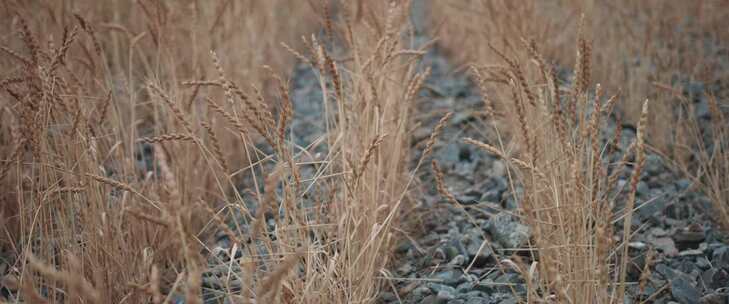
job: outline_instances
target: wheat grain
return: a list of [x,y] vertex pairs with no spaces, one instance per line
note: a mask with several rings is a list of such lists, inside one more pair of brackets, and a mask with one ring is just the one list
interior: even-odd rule
[[192,126],[185,116],[184,112],[178,107],[176,103],[171,100],[169,96],[163,92],[161,88],[160,88],[154,84],[150,83],[148,87],[150,91],[157,95],[172,111],[177,120],[182,124],[186,131],[190,134],[194,133]]
[[[645,146],[644,142],[645,130],[647,122],[648,112],[648,101],[646,100],[643,105],[636,138],[636,163],[631,176],[629,196],[624,209],[625,213],[623,225],[623,237],[622,235],[623,247],[620,268],[620,282],[625,282],[629,258],[627,245],[630,240],[631,233],[633,209],[635,205],[637,187],[645,161]],[[625,294],[625,284],[620,284],[617,291],[617,299],[623,299]]]
[[165,134],[152,137],[145,137],[138,139],[139,142],[150,143],[150,144],[167,142],[170,141],[194,141],[196,138],[190,135],[184,134],[172,133],[174,134]]
[[427,157],[432,151],[438,137],[442,131],[448,121],[453,114],[452,112],[448,112],[442,117],[436,125],[431,133],[429,138],[425,145],[425,147],[422,154],[421,159]]
[[444,175],[442,171],[439,167],[437,162],[434,158],[431,163],[432,171],[433,169],[437,190],[437,191],[451,203],[455,205],[459,204],[458,200],[455,197],[447,188],[444,181]]
[[211,144],[213,149],[212,150],[216,160],[219,164],[225,173],[230,172],[227,162],[223,154],[219,139],[210,122],[202,120],[204,121],[200,121],[201,126],[205,129],[207,133],[210,138]]

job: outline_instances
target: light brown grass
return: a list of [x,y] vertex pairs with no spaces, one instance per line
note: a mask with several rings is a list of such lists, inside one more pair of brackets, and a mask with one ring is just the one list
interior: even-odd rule
[[[244,257],[225,266],[240,266],[242,273],[233,272],[221,283],[227,287],[234,279],[245,283],[241,291],[225,290],[226,295],[239,302],[328,303],[374,302],[382,282],[379,278],[392,242],[391,227],[396,224],[414,173],[408,170],[409,118],[413,101],[428,72],[416,73],[415,62],[424,50],[413,50],[406,44],[408,3],[338,3],[336,18],[329,3],[276,1],[170,2],[6,2],[1,23],[12,35],[1,36],[0,66],[6,68],[0,82],[1,178],[4,222],[1,246],[14,254],[17,262],[3,282],[13,282],[21,300],[32,302],[164,303],[179,295],[191,303],[202,303],[202,275],[209,267],[202,252],[216,252],[213,232],[222,231]],[[324,97],[326,130],[318,144],[326,144],[327,155],[309,160],[311,153],[293,144],[289,127],[294,114],[287,74],[297,59],[316,70]],[[241,192],[250,193],[259,211],[251,211]],[[309,35],[321,24],[327,32],[324,38]],[[315,176],[302,177],[302,169],[313,164]],[[230,221],[244,216],[248,228]],[[267,145],[274,153],[265,156],[259,146]],[[153,152],[141,155],[145,143]],[[276,225],[273,230],[267,223],[272,218]],[[151,156],[151,168],[143,164]]]
[[[465,141],[506,160],[512,169],[516,169],[516,179],[525,189],[523,197],[519,197],[521,220],[532,228],[533,247],[539,253],[532,253],[531,265],[515,258],[513,267],[520,271],[529,282],[525,302],[555,301],[559,303],[622,303],[625,296],[624,290],[628,263],[627,246],[631,236],[631,221],[635,200],[635,186],[640,176],[645,149],[643,139],[648,112],[645,104],[635,148],[636,158],[627,199],[620,213],[614,209],[624,196],[611,180],[624,169],[624,163],[608,163],[603,152],[609,149],[602,142],[611,109],[616,101],[616,96],[604,99],[601,87],[597,86],[593,96],[588,91],[590,61],[582,58],[577,83],[563,101],[555,99],[554,86],[547,85],[556,81],[549,67],[541,63],[541,57],[525,40],[524,51],[517,54],[534,60],[535,65],[522,65],[519,57],[509,57],[504,53],[499,52],[509,68],[482,69],[481,74],[502,80],[490,85],[483,84],[482,88],[497,93],[490,96],[496,102],[512,104],[518,138],[523,147],[515,155],[506,152],[504,148],[472,139]],[[613,221],[624,220],[622,241],[617,248],[613,238]],[[580,41],[578,56],[586,56],[588,48]]]
[[[679,105],[670,99],[670,94],[654,86],[654,82],[678,85],[677,79],[700,81],[707,85],[726,80],[728,75],[718,62],[727,46],[728,37],[723,24],[729,9],[729,1],[607,1],[601,0],[579,1],[568,0],[552,1],[446,0],[433,2],[431,10],[433,29],[451,55],[462,63],[493,64],[499,57],[488,45],[509,53],[522,48],[518,40],[523,37],[534,41],[545,58],[563,68],[579,67],[580,63],[575,60],[573,48],[582,24],[583,35],[591,43],[592,79],[601,83],[606,90],[613,92],[622,91],[622,97],[617,109],[625,114],[625,123],[638,124],[643,99],[657,100],[652,106],[650,122],[647,132],[650,144],[671,157],[681,157],[680,147],[684,144],[668,122],[675,121],[674,109]],[[593,82],[583,85],[595,86]]]

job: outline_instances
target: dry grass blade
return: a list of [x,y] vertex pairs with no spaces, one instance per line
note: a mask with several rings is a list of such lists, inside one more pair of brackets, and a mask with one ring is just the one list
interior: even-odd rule
[[69,265],[72,268],[70,272],[58,271],[47,265],[31,255],[26,256],[31,267],[32,267],[42,275],[51,280],[61,282],[68,286],[71,298],[79,297],[92,303],[102,303],[99,293],[92,285],[92,284],[83,277],[80,267],[80,261],[74,256],[68,253],[67,257]]
[[639,294],[643,294],[645,290],[646,286],[651,275],[651,267],[653,267],[655,257],[656,253],[654,249],[650,248],[646,254],[644,265],[639,280]]
[[112,179],[97,175],[88,173],[85,175],[100,183],[109,185],[111,186],[134,194],[157,207],[157,203],[126,183],[120,182]]
[[[142,1],[110,4],[91,0],[81,0],[71,6],[61,2],[42,3],[21,1],[0,12],[0,24],[10,30],[0,45],[0,117],[0,211],[3,215],[1,251],[17,262],[11,271],[23,279],[7,297],[30,303],[165,303],[182,294],[190,303],[202,302],[202,272],[207,270],[200,244],[236,216],[246,213],[245,199],[235,190],[268,163],[286,161],[298,181],[298,147],[284,139],[293,117],[288,85],[281,80],[297,60],[278,45],[283,42],[294,46],[300,36],[316,30],[316,21],[306,3],[281,0],[255,1],[242,5],[231,0],[221,4]],[[276,228],[286,232],[265,248],[265,256],[273,257],[319,226],[301,221],[301,192],[282,174],[288,217]],[[225,56],[225,68],[230,71],[222,81],[193,81],[181,83],[179,79],[205,79],[223,69],[220,61],[209,64],[210,48]],[[225,202],[225,213],[195,212],[197,201]],[[258,132],[270,143],[277,144],[272,155],[262,155],[263,149],[252,144],[251,131]],[[270,259],[257,256],[247,271],[260,274],[252,276],[250,287],[268,274],[259,267]],[[307,272],[306,277],[286,277],[282,284],[288,288],[316,276]],[[215,103],[225,90],[231,98],[223,107]],[[240,232],[230,229],[226,232],[234,242],[240,243]],[[224,118],[219,124],[209,117],[208,110]],[[274,121],[275,105],[282,104],[278,121]],[[204,231],[205,223],[215,223],[214,231]],[[279,96],[271,93],[271,84],[278,84]],[[234,287],[225,296],[237,300]],[[79,259],[62,257],[68,253],[78,254]],[[259,68],[265,64],[270,75]],[[180,92],[192,85],[191,92]],[[229,172],[244,172],[232,177]]]
[[440,169],[436,160],[432,160],[431,165],[432,169],[435,174],[435,179],[436,183],[437,191],[451,203],[455,205],[460,204],[456,198],[447,188],[444,181],[444,175],[441,169]]
[[194,133],[192,126],[185,116],[184,112],[180,109],[176,103],[172,101],[168,95],[164,92],[157,85],[150,83],[148,87],[152,93],[156,94],[172,111],[174,115],[177,119],[183,126],[187,132],[191,134]]
[[464,138],[464,142],[475,146],[487,152],[491,153],[500,158],[513,163],[519,167],[523,169],[529,170],[541,177],[545,177],[545,174],[540,172],[537,168],[520,159],[511,157],[507,155],[499,149],[493,146],[471,138]]
[[226,160],[223,153],[219,138],[218,137],[210,122],[204,120],[200,122],[201,126],[205,129],[210,139],[213,153],[217,162],[219,163],[222,168],[224,172],[228,173],[230,170]]
[[[636,150],[635,165],[631,175],[629,196],[625,208],[626,215],[623,224],[623,247],[620,268],[620,282],[625,282],[627,274],[627,270],[629,263],[628,244],[631,234],[633,210],[635,206],[637,187],[645,161],[645,144],[644,139],[648,116],[648,101],[643,102],[643,107],[636,137]],[[617,291],[617,299],[623,299],[625,294],[625,284],[620,284]]]
[[265,303],[266,302],[272,303],[276,302],[279,296],[279,291],[283,280],[286,275],[291,272],[291,271],[298,262],[302,254],[300,251],[287,256],[280,264],[278,264],[271,274],[264,280],[260,284],[256,289],[256,295],[259,300]]
[[129,207],[124,209],[124,212],[129,214],[141,220],[149,222],[158,225],[166,227],[170,225],[169,221],[162,216],[154,216],[137,209]]
[[434,146],[438,137],[447,123],[450,118],[451,118],[453,114],[452,112],[448,112],[442,117],[436,125],[431,133],[429,138],[426,142],[425,147],[422,154],[423,155],[421,158],[427,157],[431,153]]
[[160,290],[160,274],[159,269],[157,265],[153,265],[151,270],[150,277],[150,283],[149,290],[152,295],[152,304],[161,304],[163,300],[163,296]]
[[386,134],[381,134],[383,135],[378,135],[373,139],[369,145],[365,150],[365,152],[359,162],[355,171],[355,174],[353,179],[355,184],[357,184],[367,168],[367,166],[375,152],[378,147],[382,143],[386,136]]

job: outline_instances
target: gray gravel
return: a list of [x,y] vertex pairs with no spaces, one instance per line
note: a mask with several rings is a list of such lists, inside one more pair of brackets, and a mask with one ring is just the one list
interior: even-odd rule
[[[391,269],[396,290],[387,290],[380,299],[382,303],[399,303],[396,292],[403,303],[515,303],[518,295],[523,292],[523,282],[518,274],[500,270],[496,261],[515,252],[510,249],[524,246],[529,236],[529,229],[504,211],[518,208],[518,188],[516,198],[509,190],[503,162],[460,142],[464,136],[486,140],[493,138],[489,127],[477,114],[481,109],[480,99],[474,86],[464,74],[454,72],[448,61],[436,47],[426,55],[421,65],[432,67],[432,72],[418,106],[421,127],[415,131],[413,159],[420,157],[421,144],[439,118],[447,111],[454,111],[454,116],[444,130],[431,158],[437,159],[445,173],[445,183],[463,208],[457,208],[446,202],[436,193],[431,173],[424,169],[420,178],[423,197],[416,211],[423,220],[413,232],[416,241],[404,240],[397,248],[398,259]],[[629,269],[629,280],[638,281],[647,250],[652,247],[657,250],[653,272],[642,295],[635,285],[628,289],[630,302],[651,297],[655,303],[729,303],[729,248],[727,239],[717,229],[709,217],[711,207],[708,198],[697,191],[692,182],[673,171],[659,155],[648,153],[644,172],[638,187],[638,211],[632,227],[640,228],[632,240],[630,254],[635,267]],[[703,84],[677,78],[695,103],[695,116],[707,120],[708,107]],[[606,156],[617,161],[635,136],[635,126],[624,125],[621,144],[616,154]],[[415,1],[416,16],[423,15],[425,8],[421,1]],[[627,167],[620,183],[625,186],[632,169]],[[614,132],[615,124],[611,119],[609,129]],[[620,235],[621,225],[616,225],[616,235]],[[608,131],[607,138],[613,137]]]

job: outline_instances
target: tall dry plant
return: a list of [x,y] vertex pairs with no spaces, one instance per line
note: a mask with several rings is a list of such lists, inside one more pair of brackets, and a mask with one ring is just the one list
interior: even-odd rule
[[708,104],[709,115],[708,119],[696,116],[697,109],[693,101],[679,91],[671,88],[665,88],[670,94],[678,99],[683,110],[678,125],[682,135],[685,136],[686,145],[681,146],[683,154],[692,156],[692,162],[677,162],[681,168],[708,197],[713,205],[717,221],[725,230],[729,230],[729,127],[726,122],[729,105],[726,100],[721,100],[712,94],[707,94],[706,99]]
[[323,230],[335,250],[310,250],[306,257],[307,280],[291,283],[304,291],[302,301],[309,303],[328,302],[333,303],[374,302],[382,283],[381,278],[392,243],[392,227],[398,224],[400,207],[406,202],[406,191],[414,176],[414,172],[408,172],[409,139],[409,119],[416,94],[429,72],[417,72],[415,63],[425,51],[413,49],[407,44],[411,30],[408,23],[409,1],[397,2],[363,2],[342,4],[339,18],[335,20],[331,16],[325,21],[324,36],[340,43],[331,48],[332,42],[313,37],[306,40],[311,55],[302,59],[318,71],[324,98],[325,141],[328,154],[316,178],[330,189],[335,189],[326,205],[322,218],[333,227]]
[[[73,2],[10,2],[3,21],[16,35],[3,37],[0,64],[9,67],[0,84],[2,90],[0,139],[4,143],[0,168],[3,198],[2,246],[16,258],[5,280],[22,300],[41,302],[106,302],[163,303],[180,296],[194,304],[213,291],[201,288],[204,272],[222,267],[228,270],[219,299],[263,303],[335,303],[374,302],[381,284],[380,271],[385,266],[398,213],[415,173],[407,171],[409,116],[414,97],[428,73],[415,71],[416,58],[425,52],[406,45],[408,3],[343,3],[339,6],[289,1],[160,2],[156,1],[110,2],[77,1]],[[312,147],[297,147],[291,139],[293,111],[288,78],[282,74],[297,58],[316,70],[324,96],[326,132]],[[319,15],[325,30],[323,37],[313,36],[300,43],[307,51],[298,53],[297,39]],[[242,257],[223,262],[202,254],[222,250]],[[215,248],[214,231],[220,231],[230,239],[231,248]],[[310,150],[321,144],[326,152],[320,157]]]
[[[658,0],[638,1],[623,0],[617,1],[596,0],[588,1],[562,0],[558,1],[447,0],[430,2],[433,28],[446,49],[452,50],[453,55],[463,62],[492,63],[500,57],[487,45],[492,45],[505,52],[512,52],[521,46],[513,42],[515,38],[526,37],[535,40],[544,56],[565,69],[575,66],[574,57],[570,55],[584,16],[583,32],[588,37],[594,37],[592,54],[594,79],[599,79],[605,90],[613,92],[621,91],[622,99],[615,108],[623,113],[625,122],[634,124],[639,121],[643,98],[654,100],[648,133],[649,143],[673,158],[683,157],[677,150],[684,144],[668,123],[675,120],[676,103],[664,101],[671,96],[653,85],[657,82],[672,85],[679,85],[686,80],[703,82],[707,86],[725,82],[728,75],[720,62],[729,40],[724,24],[729,8],[728,1],[662,1]],[[561,73],[559,78],[575,78]]]
[[[3,143],[0,167],[0,186],[2,190],[2,252],[10,254],[12,263],[4,281],[15,282],[21,300],[33,302],[151,302],[160,303],[163,292],[168,301],[176,294],[186,295],[192,303],[199,301],[201,273],[207,268],[200,255],[206,237],[201,228],[211,219],[197,211],[200,200],[218,208],[219,198],[229,196],[238,179],[232,173],[249,160],[237,150],[239,134],[226,132],[227,127],[206,112],[201,86],[180,86],[180,81],[218,74],[209,57],[210,49],[221,49],[230,55],[224,62],[239,78],[266,90],[277,82],[259,67],[266,62],[279,74],[295,61],[285,50],[273,51],[283,41],[297,42],[299,35],[310,32],[317,25],[307,4],[298,5],[283,1],[228,1],[215,4],[192,1],[165,3],[154,1],[118,2],[75,1],[71,2],[42,2],[12,1],[2,3],[0,26],[6,30],[0,40],[0,66],[4,67],[0,80],[0,132]],[[253,127],[240,125],[245,131]]]
[[[507,264],[517,268],[525,277],[528,287],[525,303],[552,301],[558,303],[623,303],[627,264],[627,247],[631,234],[631,218],[635,204],[635,193],[643,165],[645,126],[648,113],[646,101],[643,108],[636,141],[627,150],[619,151],[620,131],[615,131],[616,136],[608,136],[607,129],[618,96],[607,98],[599,84],[593,91],[590,84],[591,70],[589,43],[580,37],[577,48],[576,81],[567,92],[559,85],[555,75],[555,67],[546,63],[533,42],[524,40],[521,45],[522,50],[516,53],[503,53],[497,49],[492,50],[501,57],[502,66],[483,68],[474,67],[473,71],[489,104],[496,102],[509,105],[513,110],[514,139],[519,143],[519,151],[508,151],[502,146],[494,146],[470,138],[466,141],[506,160],[515,171],[516,181],[524,187],[523,195],[519,198],[521,220],[531,228],[533,249],[531,265],[524,265],[517,259]],[[618,185],[619,177],[628,166],[633,167],[628,191],[622,191]],[[622,243],[614,242],[613,222],[623,222]],[[609,156],[616,152],[623,152],[623,160],[617,163],[610,162]],[[627,162],[634,155],[635,163]],[[527,57],[532,64],[525,64]]]

